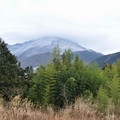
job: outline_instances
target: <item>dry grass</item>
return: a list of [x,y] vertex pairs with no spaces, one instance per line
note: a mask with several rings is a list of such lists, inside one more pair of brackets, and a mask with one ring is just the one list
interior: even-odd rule
[[120,119],[114,116],[103,117],[99,115],[96,114],[98,113],[94,110],[91,110],[88,104],[85,103],[81,101],[77,101],[74,105],[70,106],[63,110],[58,111],[60,112],[55,112],[51,109],[53,108],[48,108],[47,110],[43,112],[40,110],[31,110],[29,106],[32,105],[28,102],[25,102],[28,100],[21,101],[23,102],[22,104],[19,100],[18,101],[19,97],[16,97],[12,102],[10,107],[9,109],[5,109],[7,108],[1,106],[0,109],[0,120],[120,120]]

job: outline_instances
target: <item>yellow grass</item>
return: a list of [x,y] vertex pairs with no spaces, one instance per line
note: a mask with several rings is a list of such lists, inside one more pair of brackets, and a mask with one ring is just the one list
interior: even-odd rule
[[[113,115],[112,116],[104,117],[103,117],[99,115],[97,115],[95,110],[91,110],[88,104],[81,101],[77,101],[75,104],[70,106],[65,109],[61,109],[59,112],[55,112],[51,109],[53,108],[48,108],[47,110],[43,112],[40,110],[32,110],[28,107],[31,104],[25,102],[27,101],[26,100],[23,102],[24,106],[16,99],[18,98],[15,98],[11,104],[10,108],[2,107],[2,105],[1,104],[0,111],[0,120],[120,120],[120,119]],[[20,107],[20,103],[21,105],[23,107]],[[25,106],[24,102],[26,103],[26,104]],[[17,104],[16,102],[17,100]],[[29,105],[27,105],[28,104],[29,104]]]

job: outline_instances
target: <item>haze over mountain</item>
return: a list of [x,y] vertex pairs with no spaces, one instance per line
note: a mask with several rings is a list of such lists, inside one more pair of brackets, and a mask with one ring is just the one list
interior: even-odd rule
[[87,49],[72,41],[71,40],[59,37],[55,37],[45,36],[47,37],[42,37],[38,39],[34,40],[31,40],[26,42],[13,45],[8,45],[10,51],[17,56],[18,59],[21,63],[22,67],[33,66],[33,67],[37,67],[41,64],[46,64],[51,58],[51,53],[54,47],[58,45],[59,45],[61,52],[61,53],[66,49],[71,49],[73,51],[74,55],[74,56],[78,54],[84,61],[84,62],[88,63],[92,61],[97,58],[102,56],[103,55],[99,53],[89,49]]

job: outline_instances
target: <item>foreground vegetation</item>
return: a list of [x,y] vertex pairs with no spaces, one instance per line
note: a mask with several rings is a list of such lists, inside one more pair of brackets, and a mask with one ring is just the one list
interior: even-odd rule
[[6,110],[6,107],[0,107],[0,120],[119,120],[119,116],[117,116],[113,114],[107,117],[102,114],[98,114],[97,111],[90,107],[91,105],[90,103],[86,102],[86,103],[81,100],[77,100],[74,104],[69,106],[64,109],[60,109],[62,110],[56,112],[50,107],[44,110],[40,108],[36,110],[32,108],[32,106],[28,101],[24,100],[21,101],[19,97],[20,96],[16,96],[9,104],[10,105]]
[[[0,39],[0,96],[3,100],[5,104],[1,105],[0,113],[1,119],[6,120],[12,118],[19,117],[15,119],[19,119],[24,120],[30,119],[34,120],[35,119],[49,119],[56,120],[63,119],[68,120],[66,119],[73,120],[71,119],[89,120],[89,116],[93,120],[102,119],[111,120],[118,119],[120,115],[119,110],[120,112],[120,59],[115,64],[111,65],[107,65],[103,68],[99,68],[96,64],[90,65],[85,65],[81,59],[77,55],[74,59],[71,50],[65,50],[62,55],[58,46],[53,50],[52,56],[52,60],[47,65],[41,66],[33,73],[32,67],[28,67],[24,69],[20,67],[20,63],[17,60],[15,56],[11,54],[6,45],[2,39]],[[22,106],[15,106],[10,104],[13,100],[14,97],[19,95],[22,101],[23,100],[27,99],[34,107],[27,108],[23,108],[22,105],[25,101],[18,104]],[[85,102],[76,102],[76,100],[82,98]],[[89,107],[88,103],[92,103]],[[86,100],[90,102],[85,103]],[[5,115],[3,113],[6,111]],[[104,118],[107,116],[109,118]],[[25,104],[28,105],[28,103]],[[66,118],[65,116],[66,113]]]

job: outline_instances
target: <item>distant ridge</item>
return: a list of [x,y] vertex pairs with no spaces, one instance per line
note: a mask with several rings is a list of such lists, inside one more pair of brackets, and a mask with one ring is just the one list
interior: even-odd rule
[[37,39],[28,41],[24,43],[21,43],[13,45],[8,45],[9,50],[14,54],[16,55],[18,59],[21,63],[22,67],[32,66],[35,67],[39,66],[40,64],[44,64],[48,63],[48,62],[51,58],[51,53],[53,49],[56,45],[59,45],[61,52],[61,53],[66,49],[71,49],[73,51],[74,55],[78,55],[77,54],[84,60],[84,62],[88,63],[92,61],[97,58],[102,56],[102,54],[94,51],[92,50],[87,49],[74,42],[70,40],[59,37],[52,37],[46,36],[48,37],[44,37]]
[[115,63],[119,58],[120,60],[120,52],[115,53],[111,54],[110,54],[102,56],[103,57],[98,58],[93,61],[92,62],[92,63],[95,62],[101,67],[103,67],[107,64],[111,64],[110,65]]

